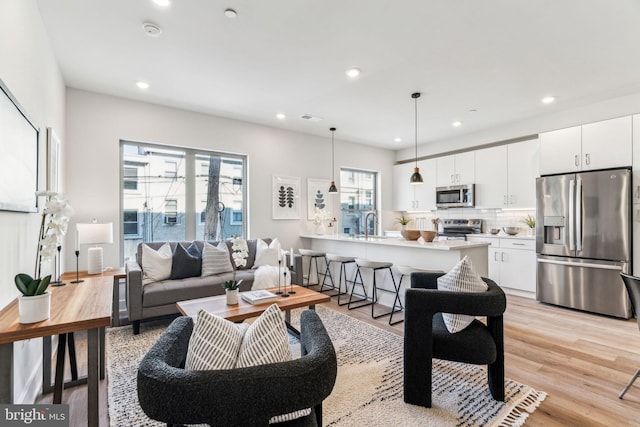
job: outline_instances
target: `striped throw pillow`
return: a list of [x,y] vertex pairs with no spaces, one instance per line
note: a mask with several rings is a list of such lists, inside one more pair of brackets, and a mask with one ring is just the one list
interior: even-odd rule
[[206,242],[204,244],[202,255],[202,266],[201,277],[228,272],[232,272],[233,270],[227,245],[223,240],[216,247]]
[[[443,290],[455,292],[475,292],[477,293],[484,292],[488,289],[487,285],[475,271],[470,260],[465,256],[459,263],[455,265],[451,271],[437,279],[437,284],[438,290]],[[445,325],[450,333],[456,333],[461,331],[470,325],[476,317],[473,316],[460,314],[442,313],[442,315]]]
[[189,343],[184,369],[194,370],[232,369],[235,365],[244,336],[249,326],[244,323],[236,324],[220,317],[209,313],[204,310],[199,310],[196,321]]

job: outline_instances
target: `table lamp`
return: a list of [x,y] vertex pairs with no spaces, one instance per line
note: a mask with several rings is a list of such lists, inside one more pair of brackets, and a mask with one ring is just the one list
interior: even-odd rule
[[87,260],[88,266],[87,270],[88,274],[101,274],[103,271],[103,248],[98,246],[100,244],[113,243],[113,223],[107,223],[101,224],[95,223],[88,224],[77,224],[77,239],[78,246],[84,244],[96,246],[88,248],[88,253]]

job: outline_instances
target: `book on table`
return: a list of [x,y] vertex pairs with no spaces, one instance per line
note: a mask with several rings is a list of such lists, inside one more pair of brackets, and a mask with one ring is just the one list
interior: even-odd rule
[[252,304],[261,304],[270,302],[274,302],[278,300],[278,296],[270,291],[262,290],[257,290],[255,291],[251,291],[241,292],[240,295],[242,299]]

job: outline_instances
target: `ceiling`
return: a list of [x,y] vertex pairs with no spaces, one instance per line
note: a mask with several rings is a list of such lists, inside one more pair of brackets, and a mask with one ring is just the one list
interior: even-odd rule
[[[337,126],[336,138],[392,149],[406,148],[414,143],[414,103],[410,95],[418,90],[423,95],[418,101],[418,143],[423,144],[501,126],[513,122],[640,91],[640,0],[562,0],[418,0],[408,1],[336,0],[311,1],[307,0],[173,0],[165,9],[148,0],[37,0],[40,12],[67,86],[312,134],[330,137],[329,127]],[[159,38],[148,37],[142,29],[143,22],[152,22],[163,29]],[[358,79],[349,79],[344,72],[352,66],[363,70]],[[324,119],[315,123],[298,117],[305,113]],[[554,104],[541,104],[541,98],[551,95],[558,97]],[[223,12],[229,7],[237,10],[237,18],[227,18]],[[151,85],[146,91],[135,87],[139,79]],[[464,122],[459,128],[451,126],[455,119]],[[276,119],[276,113],[285,113],[286,119]]]

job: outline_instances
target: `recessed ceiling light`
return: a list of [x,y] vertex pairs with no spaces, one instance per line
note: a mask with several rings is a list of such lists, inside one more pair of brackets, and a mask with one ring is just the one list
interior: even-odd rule
[[354,68],[356,67],[348,69],[346,71],[347,76],[353,79],[358,77],[361,73],[361,70],[358,68]]
[[452,121],[452,126],[456,127],[460,127],[462,124],[462,122],[460,121],[454,121],[453,123]]
[[227,18],[236,18],[237,16],[237,12],[233,9],[230,8],[226,9],[224,13]]
[[163,7],[168,7],[170,4],[170,0],[153,0],[156,5]]
[[403,140],[399,137],[395,137],[397,138],[394,138],[394,142],[398,143],[402,141]]
[[553,96],[549,96],[541,99],[541,102],[545,104],[550,104],[552,103],[557,99]]
[[142,26],[143,30],[148,36],[153,37],[155,38],[160,36],[162,32],[162,29],[157,25],[150,22],[144,22]]
[[142,81],[137,81],[136,84],[138,88],[143,89],[147,89],[151,86],[146,82]]
[[282,113],[278,113],[277,115],[276,113],[276,117],[281,120],[285,119],[286,117],[286,115]]

